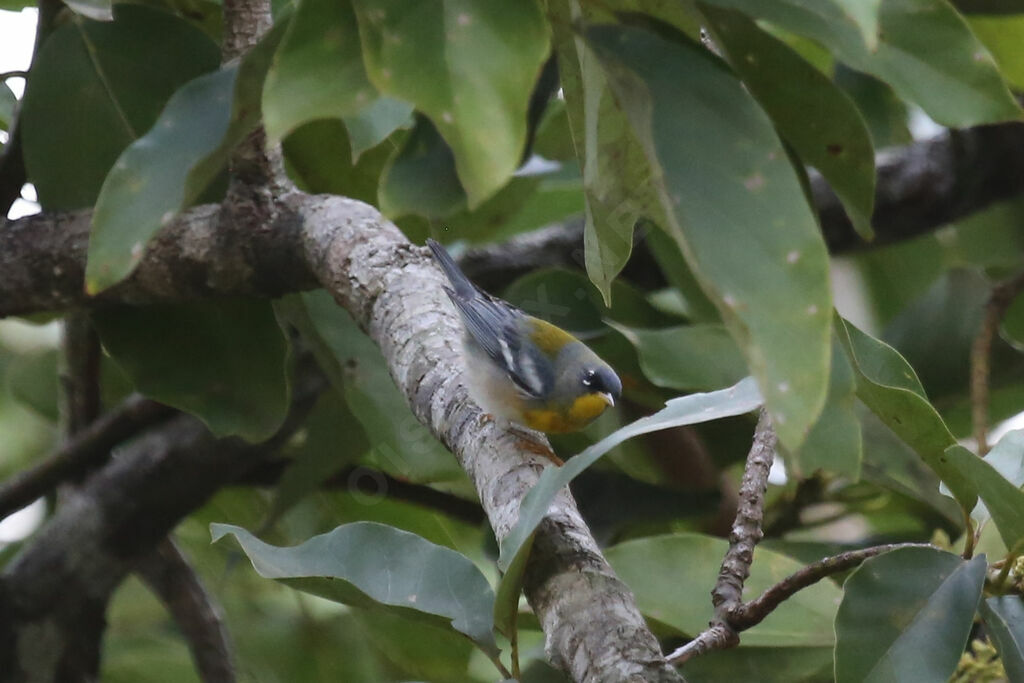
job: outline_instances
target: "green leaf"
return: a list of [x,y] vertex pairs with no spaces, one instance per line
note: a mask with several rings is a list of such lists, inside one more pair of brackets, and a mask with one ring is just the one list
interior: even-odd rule
[[724,681],[756,681],[760,683],[819,683],[832,679],[832,647],[747,647],[741,644],[740,648],[708,652],[685,663],[682,670],[688,683],[720,683]]
[[889,85],[875,77],[854,70],[838,62],[835,67],[834,82],[854,100],[869,129],[875,149],[907,144],[914,140],[909,128],[910,115],[907,104],[899,98]]
[[[470,207],[476,206],[506,183],[517,166],[525,145],[527,108],[531,90],[549,50],[546,22],[535,0],[523,0],[511,3],[498,0],[428,0],[411,4],[402,0],[353,0],[358,18],[365,65],[370,79],[380,92],[414,104],[417,109],[429,117],[452,149],[462,186],[466,188]],[[496,39],[511,27],[515,29],[515,40]]]
[[[952,467],[956,468],[966,480],[973,485],[997,528],[1008,550],[1014,553],[1024,549],[1024,492],[1021,488],[1008,480],[986,459],[981,458],[962,446],[954,445],[946,450],[945,455]],[[1015,464],[1019,474],[1021,451],[1017,450]]]
[[359,161],[353,164],[351,140],[342,121],[337,119],[320,119],[301,126],[286,137],[282,145],[289,175],[302,190],[314,194],[327,193],[340,195],[376,205],[379,183],[384,167],[401,142],[402,132],[360,156]]
[[1018,595],[1006,595],[987,598],[981,603],[980,612],[986,628],[998,651],[1009,681],[1024,680],[1024,600]]
[[387,97],[378,97],[371,104],[354,114],[342,116],[348,131],[351,148],[352,160],[354,164],[358,162],[363,153],[377,146],[399,129],[412,124],[412,107],[404,102]]
[[343,467],[356,461],[370,448],[370,443],[360,425],[339,395],[333,392],[325,392],[303,425],[304,436],[291,461],[284,470],[276,486],[266,516],[259,527],[264,530],[270,528],[287,512]]
[[652,330],[631,328],[612,323],[613,327],[623,334],[638,351],[640,364],[646,377],[659,386],[681,390],[705,390],[722,388],[734,384],[748,373],[744,358],[723,325],[715,324],[699,324]]
[[315,536],[298,546],[282,548],[264,543],[242,528],[223,524],[210,525],[214,543],[229,534],[234,536],[261,576],[274,579],[298,589],[344,604],[359,606],[379,605],[399,609],[402,613],[417,612],[435,623],[446,624],[469,638],[488,654],[496,656],[498,651],[493,634],[493,613],[494,594],[486,579],[469,559],[457,552],[434,544],[414,534],[385,525],[371,522],[358,522],[340,526],[328,533]]
[[[217,67],[220,55],[216,45],[197,28],[167,12],[136,5],[118,5],[116,20],[108,24],[73,18],[59,27],[42,47],[32,67],[32,77],[27,83],[21,116],[26,168],[45,211],[69,210],[93,206],[106,175],[122,151],[152,125],[168,99],[182,84]],[[69,112],[74,112],[74,125],[68,125]]]
[[871,337],[836,315],[836,332],[855,372],[858,398],[903,440],[935,471],[966,510],[973,508],[977,500],[975,486],[946,458],[946,449],[957,442],[936,410],[927,399],[914,371],[896,350],[880,341]]
[[892,86],[902,97],[918,104],[934,121],[947,126],[966,126],[1021,118],[1020,109],[1001,77],[992,56],[971,32],[963,18],[944,0],[893,0],[881,3],[878,8],[878,42],[874,46],[864,40],[865,34],[826,2],[759,2],[755,0],[707,0],[712,4],[740,10],[753,17],[767,20],[798,34],[813,38],[831,50],[839,60],[856,70],[874,75]]
[[[302,0],[290,23],[281,45],[267,74],[262,101],[265,128],[270,141],[279,140],[303,123],[317,119],[355,115],[375,102],[378,94],[367,78],[363,63],[356,17],[350,1]],[[406,118],[411,109],[406,108]]]
[[669,400],[663,409],[654,414],[640,419],[616,431],[569,460],[561,467],[545,469],[537,482],[521,503],[518,522],[501,543],[501,552],[498,564],[505,571],[516,561],[518,554],[526,548],[526,542],[542,519],[556,493],[610,450],[632,437],[669,428],[701,423],[725,417],[740,415],[753,411],[763,402],[756,385],[752,378],[746,378],[732,387],[714,392],[694,394]]
[[672,42],[639,29],[616,26],[596,26],[586,32],[588,44],[596,52],[654,167],[663,174],[657,186],[669,223],[667,227],[705,291],[714,300],[760,386],[782,444],[796,449],[819,415],[826,397],[830,351],[828,312],[831,308],[827,251],[799,181],[767,117],[740,84],[702,47],[688,42]]
[[[1014,87],[1018,89],[1024,88],[1024,50],[1020,49],[1024,41],[1024,16],[1020,14],[1014,16],[972,16],[967,18],[967,22],[973,32],[992,54],[1004,78]],[[1017,7],[1017,13],[1024,12],[1024,7]]]
[[844,584],[844,596],[835,621],[836,644],[835,669],[837,683],[932,683],[949,679],[966,644],[980,598],[987,565],[983,555],[967,562],[948,552],[930,548],[903,548],[866,560]]
[[99,309],[92,316],[104,346],[133,382],[137,390],[159,401],[193,414],[200,419],[218,436],[239,435],[251,441],[262,441],[275,433],[285,417],[289,404],[289,396],[286,359],[288,347],[268,302],[260,300],[220,298],[183,304],[169,304],[140,307],[121,306]]
[[[705,629],[715,610],[708,595],[708,587],[714,585],[728,544],[726,540],[693,533],[678,533],[628,541],[606,549],[605,555],[618,576],[629,585],[636,596],[638,606],[643,615],[684,635],[694,636]],[[797,593],[769,615],[762,623],[743,633],[743,646],[831,646],[834,641],[832,624],[842,593],[833,582],[823,581]],[[753,599],[765,590],[803,567],[801,563],[784,555],[762,548],[756,548],[750,574],[744,586],[744,599]]]
[[466,194],[456,172],[456,162],[452,151],[430,121],[424,117],[417,116],[416,124],[401,148],[396,151],[384,169],[380,183],[379,200],[381,211],[387,216],[393,218],[412,213],[431,218],[443,218],[465,205]]
[[822,412],[805,441],[797,451],[789,453],[786,461],[791,473],[799,477],[808,477],[819,469],[848,477],[855,481],[860,478],[863,451],[861,422],[856,410],[856,382],[853,370],[840,343],[836,340],[833,346],[829,392]]
[[0,85],[0,130],[9,131],[13,123],[15,111],[18,105],[17,99],[13,92],[4,80]]
[[301,295],[308,313],[312,329],[298,328],[307,339],[317,338],[313,343],[330,353],[341,373],[341,389],[350,409],[373,444],[373,450],[367,463],[400,478],[420,482],[451,481],[462,480],[465,475],[454,458],[418,420],[409,408],[404,397],[394,384],[379,349],[358,327],[348,314],[323,290]]
[[86,290],[94,294],[118,282],[129,274],[141,258],[147,243],[167,221],[194,202],[224,167],[232,150],[259,122],[261,89],[270,60],[286,26],[287,22],[277,24],[241,61],[191,81],[174,94],[151,130],[125,150],[103,183],[93,216],[86,272]]
[[1003,339],[1012,345],[1019,351],[1024,351],[1024,295],[1018,295],[1011,304],[1003,318],[1000,328],[1000,333]]
[[577,0],[560,0],[550,4],[561,79],[572,138],[582,166],[586,205],[584,240],[584,260],[588,276],[601,293],[606,305],[611,305],[611,283],[625,265],[632,252],[634,226],[643,216],[664,224],[662,212],[651,177],[651,168],[624,112],[617,106],[599,62],[570,28],[571,23],[590,16],[594,10],[583,11]]
[[824,74],[803,59],[783,42],[764,31],[743,14],[704,5],[702,11],[709,20],[717,43],[727,54],[731,65],[767,112],[783,138],[790,143],[803,161],[818,169],[841,200],[856,230],[867,240],[873,236],[871,221],[874,203],[875,177],[874,153],[869,132],[854,102]]

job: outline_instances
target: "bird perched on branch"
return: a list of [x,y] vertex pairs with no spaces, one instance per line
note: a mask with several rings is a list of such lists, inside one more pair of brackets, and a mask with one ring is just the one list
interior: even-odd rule
[[535,430],[548,433],[563,433],[581,430],[621,396],[622,384],[616,373],[587,346],[567,332],[547,322],[531,316],[507,302],[489,295],[474,285],[459,268],[444,247],[429,238],[427,244],[451,284],[445,290],[459,312],[466,331],[463,344],[468,388],[471,396],[486,413]]

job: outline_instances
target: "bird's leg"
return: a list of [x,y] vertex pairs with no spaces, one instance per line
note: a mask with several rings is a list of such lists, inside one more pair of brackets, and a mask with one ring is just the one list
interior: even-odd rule
[[531,431],[526,431],[511,423],[510,422],[508,430],[514,434],[521,448],[529,452],[537,454],[542,456],[549,460],[557,466],[561,467],[565,462],[557,456],[549,446],[538,441]]

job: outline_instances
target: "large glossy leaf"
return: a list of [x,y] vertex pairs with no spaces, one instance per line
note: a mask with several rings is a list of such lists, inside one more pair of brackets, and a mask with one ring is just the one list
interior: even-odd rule
[[747,378],[732,387],[714,392],[694,394],[670,400],[661,411],[638,420],[616,431],[571,459],[560,467],[546,469],[521,504],[517,523],[501,543],[500,568],[507,570],[544,516],[555,494],[591,465],[616,446],[632,437],[673,427],[695,424],[751,412],[763,403],[755,382],[751,378]]
[[219,61],[218,47],[202,32],[175,15],[138,5],[119,5],[115,22],[101,23],[76,17],[60,26],[45,43],[34,61],[23,104],[22,127],[26,168],[45,211],[69,210],[92,206],[108,172],[122,150],[152,126],[161,109],[176,90],[191,79],[216,68]]
[[97,310],[93,319],[104,346],[133,382],[137,390],[162,402],[196,415],[218,436],[239,435],[252,441],[260,441],[272,435],[284,419],[289,403],[286,363],[287,345],[268,302],[248,299],[217,299],[184,304],[172,304],[137,307],[122,306]]
[[[1006,546],[1012,553],[1024,549],[1024,494],[1019,485],[1011,482],[986,459],[980,458],[962,446],[956,445],[945,450],[945,456],[953,467],[976,488],[977,493],[999,531]],[[1016,455],[1018,474],[1020,465],[1021,451],[1017,450]]]
[[345,604],[364,606],[375,604],[421,614],[436,623],[450,623],[452,628],[468,637],[488,654],[496,655],[498,650],[494,639],[492,613],[495,595],[486,579],[468,558],[452,550],[434,544],[414,534],[385,525],[371,522],[358,522],[338,527],[329,533],[318,535],[298,546],[283,548],[266,544],[239,527],[222,524],[210,525],[214,543],[229,534],[234,536],[261,576],[281,581],[298,589]]
[[[628,541],[606,549],[605,554],[617,575],[629,585],[637,598],[637,604],[644,616],[685,635],[694,636],[704,630],[715,612],[707,591],[715,582],[728,544],[727,540],[691,533],[679,533]],[[795,647],[800,646],[831,646],[834,641],[832,624],[843,592],[831,581],[822,581],[798,593],[784,603],[760,624],[742,634],[743,646]],[[750,576],[744,586],[744,599],[753,599],[771,586],[803,567],[802,563],[781,554],[758,547],[755,551]]]
[[617,26],[597,26],[586,31],[588,45],[596,52],[652,163],[661,173],[658,189],[672,234],[706,292],[714,299],[761,388],[781,441],[789,448],[797,448],[820,413],[826,396],[830,355],[828,262],[825,246],[798,179],[768,119],[746,91],[705,49],[682,38],[673,42],[639,29]]
[[770,21],[795,33],[815,39],[834,53],[839,60],[856,70],[874,75],[892,86],[902,97],[918,104],[938,123],[949,126],[962,126],[1020,118],[1021,111],[1002,79],[991,55],[971,32],[963,18],[944,0],[889,0],[878,5],[878,39],[876,47],[865,42],[863,33],[829,3],[811,0],[790,2],[760,2],[756,0],[706,0],[710,4],[741,10],[751,16]]
[[[303,0],[299,5],[267,76],[263,96],[264,125],[271,140],[278,140],[303,123],[320,118],[351,117],[354,125],[364,124],[360,135],[379,138],[364,144],[374,145],[382,140],[409,117],[411,106],[388,98],[382,100],[367,78],[363,62],[356,16],[349,1]],[[360,112],[372,109],[376,117],[360,117]],[[392,124],[391,130],[373,131],[375,125],[385,128]],[[382,118],[381,124],[374,124],[374,118]]]
[[66,4],[76,13],[93,20],[106,22],[114,19],[112,11],[112,4],[111,0],[71,0]]
[[464,473],[453,457],[414,416],[401,392],[396,388],[379,349],[358,327],[348,314],[323,290],[302,295],[312,329],[299,328],[301,332],[315,343],[332,356],[341,374],[341,390],[350,408],[374,447],[367,463],[396,476],[413,481],[447,481],[463,479]]
[[632,251],[635,223],[644,216],[663,223],[662,212],[651,177],[651,168],[624,112],[616,105],[600,64],[581,38],[571,30],[571,24],[591,15],[593,9],[585,11],[577,0],[559,0],[549,3],[562,86],[572,139],[582,166],[586,203],[586,219],[584,237],[585,266],[589,277],[602,294],[607,306],[611,300],[611,283],[625,265]]
[[935,471],[965,509],[972,509],[977,501],[976,489],[957,467],[953,466],[946,457],[946,449],[956,444],[955,439],[935,409],[927,399],[916,375],[910,365],[891,347],[871,337],[836,315],[836,331],[856,376],[857,395],[878,417],[918,453],[925,462]]
[[191,81],[174,94],[152,129],[125,150],[103,183],[93,216],[86,273],[86,289],[93,294],[125,278],[140,260],[146,245],[162,225],[196,200],[223,168],[232,150],[259,122],[261,88],[274,51],[287,25],[285,21],[276,25],[241,61]]
[[783,42],[762,30],[750,19],[741,13],[709,6],[702,6],[719,46],[725,50],[731,65],[764,108],[785,140],[790,143],[803,161],[819,170],[839,197],[856,230],[866,238],[872,237],[871,218],[873,212],[875,179],[874,152],[869,131],[854,102],[824,74],[807,62]]
[[[527,104],[534,83],[548,52],[547,26],[535,0],[510,3],[499,0],[428,0],[411,4],[402,0],[354,0],[368,76],[380,92],[412,103],[430,118],[453,150],[459,177],[468,194],[470,207],[479,204],[508,181],[519,162],[525,141]],[[515,40],[498,39],[511,27],[515,29]]]
[[947,680],[953,672],[966,643],[979,602],[987,565],[983,555],[966,562],[956,555],[933,548],[903,548],[869,559],[851,575],[844,585],[844,596],[835,621],[836,644],[835,669],[837,683],[933,683]]
[[747,371],[744,358],[723,325],[713,324],[700,324],[659,329],[655,330],[631,328],[622,325],[612,324],[636,347],[644,374],[656,385],[681,390],[710,390],[732,385],[745,376]]
[[989,635],[997,648],[1009,681],[1024,680],[1024,600],[1018,595],[1006,595],[987,598],[981,603],[980,612]]

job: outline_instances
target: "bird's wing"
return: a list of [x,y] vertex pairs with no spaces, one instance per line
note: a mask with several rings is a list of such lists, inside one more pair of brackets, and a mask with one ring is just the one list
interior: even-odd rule
[[545,396],[555,381],[548,362],[537,347],[524,338],[521,327],[525,322],[525,316],[518,310],[479,291],[476,296],[468,299],[449,295],[459,310],[469,335],[491,360],[503,368],[509,377],[528,398],[539,398]]

